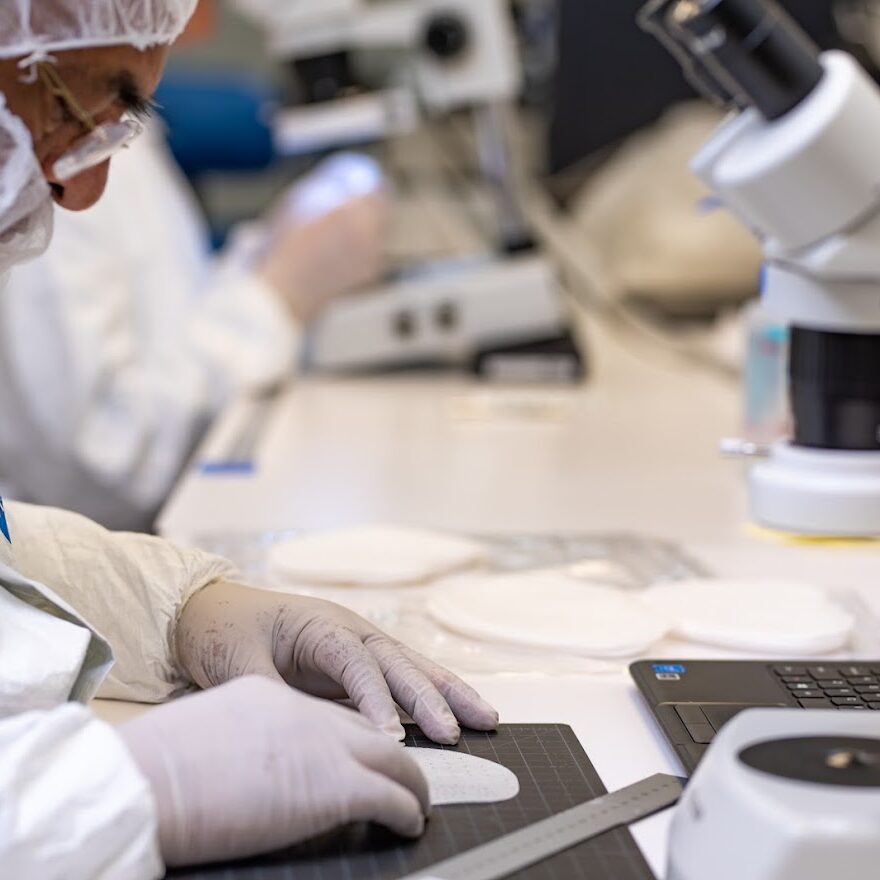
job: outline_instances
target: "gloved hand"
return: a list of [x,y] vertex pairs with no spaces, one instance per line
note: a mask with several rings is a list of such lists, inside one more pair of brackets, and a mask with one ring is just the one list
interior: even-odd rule
[[233,859],[284,848],[355,821],[375,821],[408,838],[421,835],[429,805],[427,782],[405,750],[352,711],[310,697],[263,678],[251,677],[164,705],[120,727],[119,732],[152,788],[158,811],[160,848],[167,864],[173,866]]
[[312,695],[332,699],[351,698],[361,712],[379,728],[401,740],[405,736],[394,701],[408,713],[431,739],[446,744],[456,743],[460,736],[459,722],[472,729],[491,730],[497,726],[498,714],[477,693],[452,673],[390,638],[364,619],[339,605],[317,599],[265,591],[223,582],[210,585],[190,599],[180,616],[175,635],[178,662],[186,674],[202,688],[219,685],[236,677],[257,674],[281,681]]
[[389,205],[380,167],[366,156],[342,154],[326,161],[301,182],[294,186],[276,210],[264,252],[257,265],[258,275],[282,296],[300,323],[310,322],[332,299],[375,282],[381,274],[383,249],[388,222]]

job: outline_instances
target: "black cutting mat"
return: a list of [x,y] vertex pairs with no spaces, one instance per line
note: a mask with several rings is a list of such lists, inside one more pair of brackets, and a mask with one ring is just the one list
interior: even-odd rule
[[[562,725],[504,725],[494,734],[466,732],[458,746],[451,748],[501,763],[518,775],[521,791],[515,800],[492,805],[436,807],[422,839],[408,843],[375,826],[357,826],[278,854],[229,865],[171,872],[167,877],[194,880],[393,880],[606,793],[605,788],[570,727]],[[628,830],[612,831],[514,875],[519,880],[655,880]],[[428,741],[415,727],[407,726],[407,746],[443,748]]]

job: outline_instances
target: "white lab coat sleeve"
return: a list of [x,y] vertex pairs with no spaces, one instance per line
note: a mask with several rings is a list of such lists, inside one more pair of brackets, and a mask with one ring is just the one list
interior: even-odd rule
[[52,246],[41,259],[15,270],[0,300],[0,361],[6,386],[3,393],[4,424],[0,426],[0,477],[9,496],[74,509],[115,528],[146,530],[213,418],[229,399],[265,389],[293,375],[299,356],[301,332],[280,299],[256,274],[234,261],[213,265],[200,245],[196,220],[182,183],[158,146],[144,141],[116,160],[104,198],[92,210],[74,215],[58,212]]
[[69,704],[49,711],[31,712],[0,720],[0,875],[14,880],[155,880],[165,874],[157,843],[157,819],[151,790],[119,736],[81,705]]
[[190,326],[189,342],[192,351],[211,378],[212,409],[217,410],[234,396],[268,387],[293,375],[301,355],[302,333],[280,296],[254,272],[228,260],[220,263],[214,268],[208,294],[201,297]]
[[97,694],[102,698],[158,703],[190,688],[192,682],[177,666],[173,650],[174,631],[180,611],[194,594],[212,582],[236,577],[236,568],[224,560],[199,551],[179,548],[161,539],[145,535],[111,532],[81,516],[55,509],[12,503],[7,505],[12,523],[16,569],[25,577],[46,585],[102,635],[112,647],[116,662]]
[[112,666],[113,656],[109,644],[72,608],[44,585],[27,580],[4,563],[0,563],[0,716],[38,709],[50,708],[68,699],[86,703],[94,696]]

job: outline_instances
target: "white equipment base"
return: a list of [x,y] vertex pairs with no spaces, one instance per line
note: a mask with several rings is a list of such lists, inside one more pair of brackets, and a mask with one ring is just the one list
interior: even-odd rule
[[749,479],[751,513],[755,521],[770,528],[807,535],[849,537],[880,537],[880,452],[843,452],[798,448],[786,443],[778,443],[773,447],[770,457],[752,467]]
[[[530,256],[505,259],[482,258],[471,261],[439,264],[376,292],[355,295],[333,306],[315,326],[307,343],[307,368],[320,371],[343,372],[386,369],[425,364],[469,368],[481,353],[544,342],[569,333],[568,315],[554,270],[544,258]],[[560,379],[579,377],[559,375]]]

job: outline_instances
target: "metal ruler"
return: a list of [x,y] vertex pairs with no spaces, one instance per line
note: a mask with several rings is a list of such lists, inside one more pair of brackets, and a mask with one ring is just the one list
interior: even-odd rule
[[613,829],[628,825],[676,804],[683,792],[684,780],[668,775],[658,774],[626,788],[600,797],[492,841],[405,877],[400,880],[499,880]]

